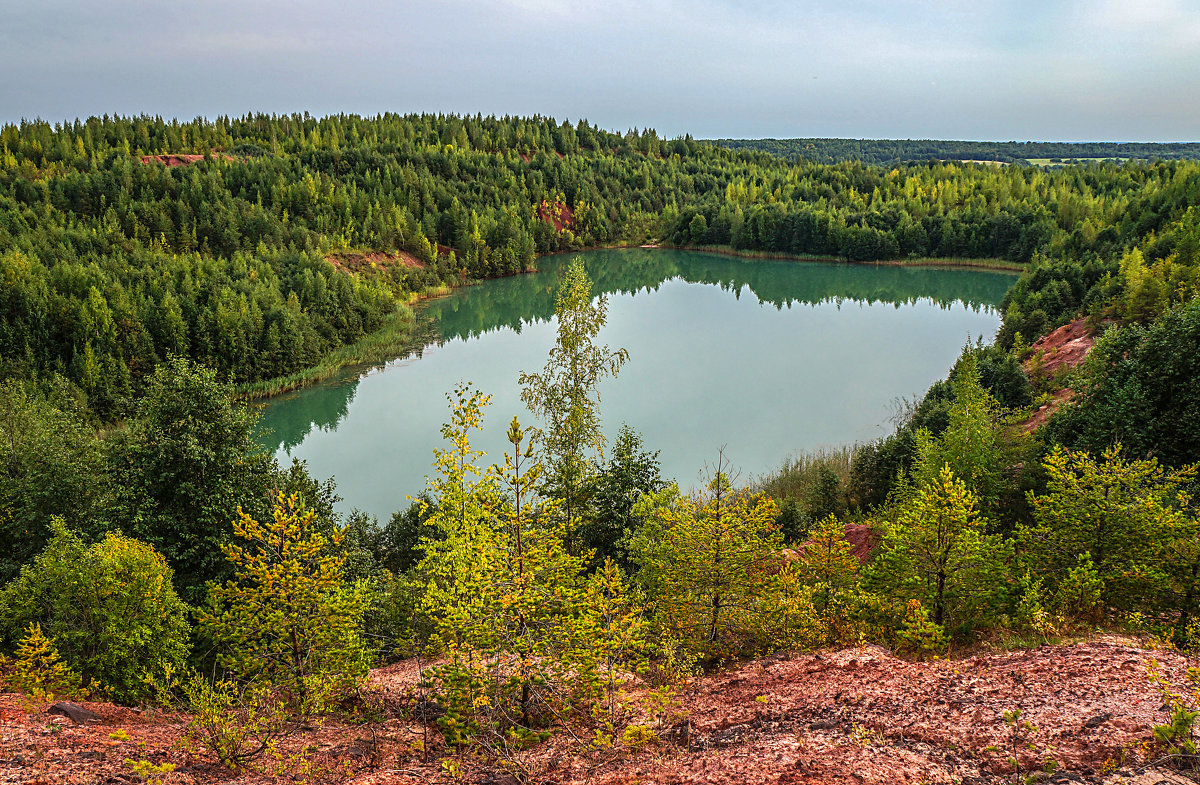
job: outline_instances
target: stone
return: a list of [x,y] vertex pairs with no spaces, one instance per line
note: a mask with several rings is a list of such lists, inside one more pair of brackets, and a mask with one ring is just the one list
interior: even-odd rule
[[46,711],[46,713],[67,716],[77,725],[100,721],[100,716],[76,704],[64,701],[53,703]]

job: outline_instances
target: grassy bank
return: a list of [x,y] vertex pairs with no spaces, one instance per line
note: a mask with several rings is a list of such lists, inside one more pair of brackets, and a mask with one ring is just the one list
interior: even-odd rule
[[382,361],[400,353],[411,344],[417,319],[412,310],[403,305],[387,318],[379,330],[364,336],[354,343],[340,347],[327,355],[318,364],[282,377],[238,385],[235,389],[236,398],[250,400],[265,398],[299,389],[325,381],[346,367]]
[[343,346],[329,353],[318,364],[286,376],[238,385],[235,389],[235,396],[242,400],[264,399],[321,383],[345,368],[372,364],[388,360],[415,348],[417,343],[423,342],[423,337],[417,334],[418,318],[410,306],[426,300],[447,295],[453,287],[442,285],[410,294],[406,305],[402,305],[386,319],[380,329],[361,338],[353,344]]
[[823,470],[827,470],[844,488],[849,482],[854,453],[858,445],[821,448],[791,456],[784,460],[779,468],[755,478],[751,484],[756,490],[766,493],[780,502],[788,498],[807,499],[817,492],[822,480]]
[[1000,271],[1023,272],[1028,265],[997,258],[924,257],[889,260],[865,261],[849,261],[842,257],[801,254],[785,254],[776,252],[735,249],[728,246],[677,246],[663,245],[658,247],[717,254],[750,259],[783,260],[866,265],[988,269]]

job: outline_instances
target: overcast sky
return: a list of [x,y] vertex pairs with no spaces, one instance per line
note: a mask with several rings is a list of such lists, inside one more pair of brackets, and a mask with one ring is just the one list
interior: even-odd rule
[[109,112],[185,118],[254,112],[440,112],[583,117],[609,130],[652,127],[665,136],[728,137],[838,137],[1036,140],[1200,141],[1200,0],[971,0],[831,0],[743,2],[728,0],[178,0],[0,0],[0,122],[39,117],[53,122]]

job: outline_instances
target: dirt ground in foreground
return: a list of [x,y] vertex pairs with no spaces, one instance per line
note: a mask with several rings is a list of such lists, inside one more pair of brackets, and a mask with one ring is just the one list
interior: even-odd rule
[[[581,752],[582,744],[565,732],[511,760],[506,770],[468,758],[440,765],[437,729],[412,720],[417,678],[416,662],[407,661],[372,672],[371,722],[328,721],[320,728],[301,729],[282,743],[273,770],[236,774],[221,768],[207,753],[180,743],[188,715],[81,702],[101,719],[79,726],[11,694],[0,696],[0,784],[142,783],[126,760],[175,764],[176,770],[157,780],[168,785],[211,783],[339,782],[360,785],[563,783],[597,785],[668,783],[806,783],[1011,783],[1015,772],[1008,759],[1015,744],[1023,773],[1052,758],[1059,764],[1050,782],[1140,783],[1187,782],[1178,771],[1147,765],[1157,759],[1151,728],[1168,720],[1160,692],[1146,677],[1152,659],[1171,683],[1181,688],[1192,660],[1174,651],[1154,651],[1126,638],[1097,638],[1089,642],[923,663],[899,660],[878,646],[759,659],[697,681],[677,699],[673,720],[655,729],[659,739],[636,751],[622,746],[600,752]],[[1016,708],[1038,729],[1015,740],[1002,715]],[[293,760],[302,752],[308,768]]]

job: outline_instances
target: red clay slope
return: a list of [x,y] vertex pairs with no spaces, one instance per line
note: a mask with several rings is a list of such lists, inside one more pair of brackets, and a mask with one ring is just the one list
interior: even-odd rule
[[[1159,692],[1146,678],[1147,663],[1156,658],[1169,681],[1180,686],[1191,660],[1175,652],[1147,650],[1120,638],[928,663],[903,661],[876,647],[756,660],[697,682],[693,691],[678,698],[682,721],[657,729],[662,741],[635,752],[624,748],[586,754],[568,732],[515,756],[510,763],[531,782],[600,785],[710,783],[714,785],[883,783],[1011,783],[1013,771],[1001,749],[1010,741],[1003,713],[1016,708],[1039,729],[1025,740],[1018,755],[1025,769],[1049,756],[1060,762],[1061,782],[1118,782],[1117,774],[1132,775],[1152,753],[1152,726],[1168,721]],[[136,711],[101,703],[83,704],[101,716],[99,724],[75,726],[65,717],[25,712],[21,696],[0,695],[0,784],[136,783],[125,759],[177,764],[163,785],[291,783],[298,771],[233,774],[217,765],[206,752],[181,750],[178,743],[187,715]],[[406,662],[373,672],[378,720],[361,726],[335,720],[286,740],[282,752],[293,753],[305,747],[316,768],[310,781],[370,785],[446,784],[514,785],[512,775],[465,755],[459,778],[437,761],[438,733],[398,714],[415,682],[415,663]],[[1174,782],[1169,771],[1156,769],[1151,782]],[[426,741],[434,754],[427,761],[417,741]]]
[[1078,781],[1101,782],[1107,773],[1142,759],[1153,725],[1167,722],[1159,692],[1146,681],[1147,662],[1155,656],[1177,683],[1189,663],[1179,655],[1126,647],[1119,642],[1098,642],[921,664],[896,659],[882,649],[871,647],[785,659],[762,659],[704,681],[696,695],[687,699],[687,750],[673,745],[589,772],[580,758],[563,759],[541,779],[546,782],[607,784],[696,783],[747,785],[754,783],[976,783],[1012,782],[1012,771],[1005,754],[987,748],[1006,745],[1009,732],[1002,713],[1016,708],[1039,729],[1028,739],[1036,749],[1019,752],[1024,768],[1051,756]]
[[[1096,343],[1096,331],[1088,325],[1086,319],[1081,318],[1060,327],[1042,337],[1031,346],[1032,352],[1031,359],[1024,364],[1027,375],[1035,373],[1047,377],[1052,377],[1060,371],[1073,369],[1082,364]],[[1031,434],[1046,423],[1050,417],[1060,406],[1073,398],[1074,392],[1071,388],[1065,387],[1055,393],[1050,401],[1039,408],[1020,427],[1025,434]],[[1035,368],[1038,361],[1041,368]]]
[[[196,154],[164,154],[160,155],[142,155],[139,161],[144,164],[159,163],[171,168],[184,166],[204,160],[205,156]],[[213,158],[231,161],[233,158],[227,155],[213,154]]]

